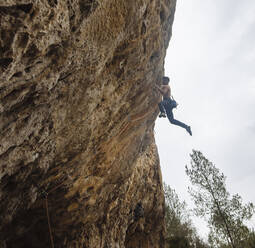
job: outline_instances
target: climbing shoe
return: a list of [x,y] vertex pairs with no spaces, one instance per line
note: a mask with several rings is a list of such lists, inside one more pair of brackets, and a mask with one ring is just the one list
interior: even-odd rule
[[187,126],[186,130],[192,137],[192,133],[191,128],[190,126]]
[[159,115],[159,118],[163,118],[161,117],[166,118],[166,114],[161,112]]

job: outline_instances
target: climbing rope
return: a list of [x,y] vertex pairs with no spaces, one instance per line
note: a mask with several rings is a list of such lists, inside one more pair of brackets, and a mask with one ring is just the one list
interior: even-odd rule
[[52,229],[51,225],[50,216],[48,200],[49,195],[60,187],[66,182],[64,181],[49,191],[48,192],[40,187],[32,178],[31,180],[32,182],[35,187],[37,188],[41,195],[43,195],[45,198],[45,204],[47,219],[49,232],[50,238],[51,248],[54,248],[54,242]]
[[49,211],[48,204],[48,196],[46,196],[45,203],[46,207],[46,211],[48,223],[49,233],[50,235],[51,247],[54,248],[54,242],[52,232],[50,221]]

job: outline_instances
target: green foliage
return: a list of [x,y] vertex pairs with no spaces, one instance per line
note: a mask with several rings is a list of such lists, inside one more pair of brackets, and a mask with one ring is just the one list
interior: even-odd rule
[[255,234],[254,230],[251,230],[249,233],[248,238],[244,241],[242,245],[244,245],[241,247],[250,248],[255,248]]
[[252,203],[249,203],[245,205],[242,204],[242,198],[237,194],[231,197],[226,188],[225,182],[226,178],[209,160],[205,158],[201,152],[193,150],[191,157],[191,170],[186,165],[186,173],[189,177],[192,184],[196,186],[197,190],[191,189],[189,187],[189,191],[196,205],[195,211],[195,215],[203,217],[208,220],[208,223],[210,228],[209,241],[212,247],[223,247],[227,245],[226,247],[239,248],[243,248],[242,243],[249,237],[249,229],[244,225],[244,221],[250,219],[254,212],[254,207]]
[[167,247],[170,248],[209,248],[198,236],[195,229],[192,224],[190,217],[189,210],[187,209],[187,205],[185,201],[181,202],[176,192],[168,185],[164,184],[165,202],[165,218],[167,235],[166,239]]

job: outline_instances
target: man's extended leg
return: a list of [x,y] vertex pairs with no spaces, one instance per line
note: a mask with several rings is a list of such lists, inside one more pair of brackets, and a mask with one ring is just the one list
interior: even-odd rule
[[174,118],[173,114],[172,109],[168,108],[166,108],[166,113],[169,120],[171,124],[173,124],[181,127],[185,129],[186,129],[187,133],[188,132],[191,136],[192,134],[190,126],[187,125],[175,119]]
[[162,101],[158,104],[160,112],[159,117],[166,117],[165,113],[165,109],[163,103],[163,101]]

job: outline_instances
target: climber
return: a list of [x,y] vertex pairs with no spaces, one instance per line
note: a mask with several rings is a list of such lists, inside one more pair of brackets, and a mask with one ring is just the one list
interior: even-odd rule
[[157,85],[155,86],[158,91],[162,94],[163,98],[163,99],[159,104],[159,108],[160,112],[159,116],[160,118],[163,117],[165,118],[167,114],[167,116],[171,124],[173,124],[181,127],[185,129],[192,136],[191,127],[175,119],[174,118],[172,110],[177,107],[177,105],[176,101],[171,98],[171,90],[169,85],[168,85],[170,80],[168,77],[164,77],[163,76],[161,88]]

